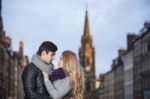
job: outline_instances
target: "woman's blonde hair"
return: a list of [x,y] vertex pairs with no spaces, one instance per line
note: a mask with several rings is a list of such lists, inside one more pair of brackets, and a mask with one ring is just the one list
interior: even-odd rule
[[74,96],[75,99],[83,99],[84,91],[84,75],[82,67],[81,67],[78,59],[75,53],[71,51],[67,50],[66,52],[65,50],[62,54],[63,66],[65,67],[63,67],[65,71],[69,76],[69,82],[71,87],[73,88]]

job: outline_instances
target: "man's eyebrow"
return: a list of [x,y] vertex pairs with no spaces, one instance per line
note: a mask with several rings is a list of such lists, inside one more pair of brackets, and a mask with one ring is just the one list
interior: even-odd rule
[[55,53],[52,53],[52,55],[55,55]]

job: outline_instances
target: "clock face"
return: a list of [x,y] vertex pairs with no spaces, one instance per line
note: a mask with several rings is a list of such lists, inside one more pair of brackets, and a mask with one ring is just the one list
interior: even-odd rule
[[91,67],[90,66],[86,66],[85,70],[88,72],[91,71]]

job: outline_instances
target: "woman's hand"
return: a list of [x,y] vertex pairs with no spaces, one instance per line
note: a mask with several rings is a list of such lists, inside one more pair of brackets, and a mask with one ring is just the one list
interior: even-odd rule
[[44,77],[44,81],[50,80],[49,79],[49,75],[45,72],[44,71],[42,72]]

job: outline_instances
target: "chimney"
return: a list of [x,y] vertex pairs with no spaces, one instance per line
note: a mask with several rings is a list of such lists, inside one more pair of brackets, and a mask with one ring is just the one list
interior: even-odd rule
[[5,36],[5,37],[4,41],[7,46],[11,46],[12,40],[9,36]]
[[134,46],[133,41],[137,36],[136,34],[132,33],[128,33],[127,38],[127,49],[128,51],[133,49]]
[[118,56],[122,56],[126,51],[126,49],[120,48],[118,51]]
[[23,41],[20,41],[19,46],[19,52],[22,57],[24,53],[24,51],[23,53],[24,45]]

